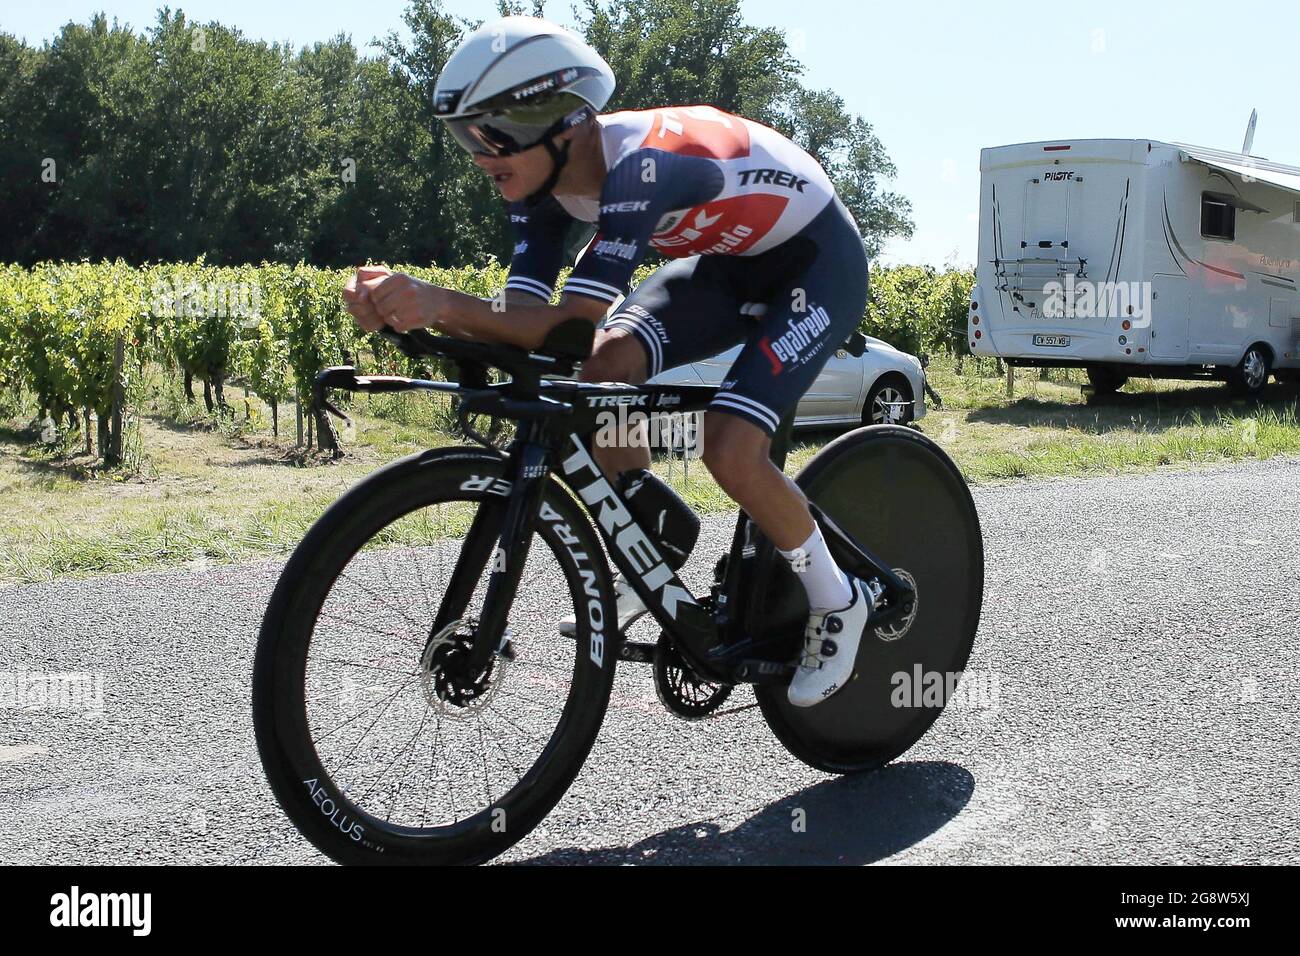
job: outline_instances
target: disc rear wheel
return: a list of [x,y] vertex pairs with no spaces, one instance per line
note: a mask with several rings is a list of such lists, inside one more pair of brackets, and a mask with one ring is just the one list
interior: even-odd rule
[[854,679],[827,700],[805,709],[789,705],[784,685],[759,685],[755,692],[769,726],[791,753],[815,768],[833,772],[854,772],[878,768],[908,750],[937,720],[969,658],[979,621],[983,583],[983,546],[977,513],[966,483],[948,456],[924,435],[895,425],[857,429],[827,446],[802,471],[796,481],[828,517],[915,586],[916,596],[910,616],[894,619],[879,628],[868,625],[858,653]]

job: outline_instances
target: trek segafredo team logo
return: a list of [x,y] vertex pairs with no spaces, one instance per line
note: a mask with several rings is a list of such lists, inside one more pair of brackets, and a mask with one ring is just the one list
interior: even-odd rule
[[758,343],[772,365],[772,374],[777,375],[788,365],[798,366],[819,353],[824,343],[818,338],[830,325],[830,316],[822,306],[813,306],[805,317],[797,321],[793,319],[787,320],[788,331],[774,339],[764,336]]

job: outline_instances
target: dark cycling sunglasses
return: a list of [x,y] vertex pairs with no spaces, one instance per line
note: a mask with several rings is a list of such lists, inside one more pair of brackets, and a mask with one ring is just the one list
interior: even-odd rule
[[443,120],[449,131],[461,147],[472,154],[501,157],[513,155],[537,145],[545,139],[579,124],[595,111],[580,97],[567,91],[542,96],[531,102],[518,102],[511,93],[485,104],[482,112]]
[[518,124],[503,116],[485,114],[471,117],[464,117],[446,121],[446,127],[459,145],[471,154],[498,157],[514,155],[538,143],[545,132],[546,127],[538,128],[530,124]]

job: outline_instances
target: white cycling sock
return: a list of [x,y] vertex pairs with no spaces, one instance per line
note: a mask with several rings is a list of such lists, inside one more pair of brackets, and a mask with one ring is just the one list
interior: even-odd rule
[[791,551],[778,550],[780,554],[790,562],[792,569],[805,587],[810,607],[816,609],[840,609],[849,605],[854,597],[848,577],[834,561],[819,527],[815,523],[813,532],[803,545]]

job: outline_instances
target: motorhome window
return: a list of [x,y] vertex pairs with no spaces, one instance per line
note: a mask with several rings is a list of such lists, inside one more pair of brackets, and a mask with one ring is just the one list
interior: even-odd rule
[[1235,238],[1235,206],[1213,194],[1203,193],[1201,203],[1201,233],[1204,238],[1231,240]]

